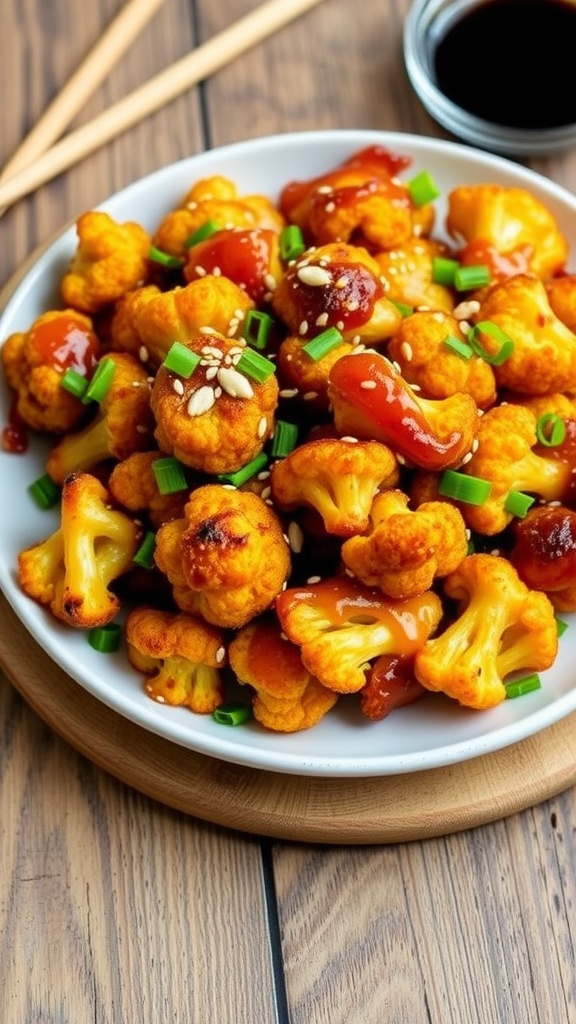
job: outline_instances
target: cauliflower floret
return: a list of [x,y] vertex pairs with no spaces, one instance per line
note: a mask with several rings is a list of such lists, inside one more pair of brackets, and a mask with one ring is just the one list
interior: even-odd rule
[[252,227],[247,229],[231,228],[219,230],[189,248],[183,271],[185,280],[190,282],[208,275],[222,276],[232,281],[256,303],[269,301],[273,290],[283,271],[280,255],[280,238],[277,232],[269,229]]
[[558,639],[553,607],[544,593],[528,590],[509,561],[487,553],[468,556],[444,582],[445,595],[459,602],[459,616],[442,633],[426,642],[415,658],[415,672],[418,679],[427,690],[444,692],[464,706],[476,709],[488,709],[501,703],[506,696],[504,679],[514,671],[540,671],[552,666],[557,653]]
[[337,327],[345,341],[360,341],[373,344],[388,338],[397,330],[402,318],[397,306],[387,298],[379,265],[364,247],[341,243],[332,243],[306,251],[300,258],[289,265],[272,293],[272,306],[277,316],[285,323],[292,334],[310,340],[328,328]]
[[284,226],[284,219],[269,198],[262,195],[251,195],[240,197],[234,183],[223,176],[213,176],[195,183],[183,199],[181,207],[168,213],[157,228],[153,238],[154,245],[173,256],[182,257],[186,256],[188,239],[209,222],[224,228],[234,227],[271,229],[279,234]]
[[413,308],[424,307],[433,310],[443,310],[449,313],[455,306],[455,297],[453,289],[433,281],[433,262],[436,257],[448,257],[446,247],[441,243],[414,235],[402,245],[388,251],[375,253],[375,258],[388,284],[387,296],[391,301],[401,303]]
[[136,222],[117,223],[107,212],[89,211],[78,218],[76,225],[78,245],[70,266],[61,283],[61,294],[65,303],[85,313],[94,313],[115,302],[124,294],[142,284],[148,275],[148,258],[151,242],[150,234]]
[[576,273],[562,275],[546,282],[546,289],[550,305],[554,313],[565,325],[571,332],[576,333]]
[[[523,275],[517,275],[489,289],[473,319],[477,323],[492,321],[513,341],[514,346],[510,356],[494,368],[497,386],[526,394],[545,394],[551,392],[573,390],[576,377],[576,336],[555,315],[550,306],[544,284],[536,278]],[[485,348],[490,349],[490,337],[485,336]]]
[[457,392],[471,395],[479,408],[484,409],[495,403],[496,397],[496,385],[494,373],[489,362],[474,353],[467,360],[445,344],[450,337],[466,345],[466,339],[455,316],[439,311],[421,311],[404,318],[396,334],[389,342],[387,354],[400,368],[403,377],[411,385],[417,385],[427,397],[434,399],[445,399]]
[[350,356],[344,356],[335,363],[330,371],[328,393],[332,403],[335,425],[339,434],[375,439],[392,447],[404,461],[421,468],[437,471],[458,465],[472,447],[478,421],[478,409],[471,395],[458,392],[444,399],[427,399],[414,392],[389,359],[377,352],[367,351]]
[[160,366],[175,340],[185,344],[201,332],[205,333],[204,344],[210,344],[209,333],[221,334],[231,339],[237,334],[248,311],[254,308],[254,303],[241,288],[225,277],[206,276],[183,287],[178,287],[167,292],[160,292],[155,286],[149,286],[127,296],[123,302],[118,304],[111,326],[112,347],[130,351],[154,367]]
[[565,264],[568,253],[568,245],[552,214],[542,202],[525,189],[488,183],[462,186],[452,190],[448,198],[447,228],[452,236],[463,238],[466,243],[478,241],[492,244],[499,253],[507,256],[527,251],[527,270],[543,280],[559,272]]
[[197,714],[210,714],[223,702],[225,694],[223,678],[220,670],[224,667],[226,655],[223,630],[182,612],[172,613],[141,606],[131,611],[127,617],[125,628],[128,658],[133,666],[147,675],[146,691],[157,702],[174,706],[185,706]]
[[306,410],[319,409],[327,411],[329,407],[328,392],[328,382],[330,370],[336,361],[344,355],[353,353],[355,349],[352,343],[343,341],[319,359],[312,358],[305,350],[306,340],[290,334],[281,343],[278,350],[278,373],[281,380],[282,391],[297,391],[293,397],[305,401]]
[[408,655],[418,650],[438,625],[442,612],[441,601],[433,591],[402,602],[384,598],[380,591],[368,588],[348,577],[335,577],[300,588],[287,589],[276,599],[276,610],[283,630],[291,641],[300,646],[303,664],[325,687],[339,693],[359,692],[366,683],[371,661],[386,653]]
[[15,333],[8,337],[0,350],[0,358],[9,385],[16,393],[16,411],[21,420],[32,429],[57,434],[65,433],[78,425],[86,414],[86,408],[71,393],[61,386],[62,376],[69,367],[86,378],[92,375],[101,351],[101,346],[90,319],[75,310],[66,309],[62,311],[48,311],[35,320],[28,331]]
[[338,697],[314,678],[303,665],[298,649],[284,638],[276,622],[261,620],[241,628],[229,647],[230,666],[240,682],[251,686],[255,691],[252,703],[254,717],[266,728],[279,732],[289,733],[310,728],[318,723],[337,701]]
[[175,602],[181,610],[200,615],[212,624],[234,628],[240,627],[269,608],[285,583],[290,570],[290,552],[280,521],[271,507],[256,494],[229,489],[217,484],[207,484],[193,491],[186,506],[184,518],[166,523],[157,531],[155,561],[172,585]]
[[324,438],[305,443],[292,451],[284,458],[274,463],[271,472],[272,499],[284,511],[303,505],[311,506],[320,514],[327,532],[347,537],[367,529],[373,500],[379,488],[395,486],[399,478],[398,466],[394,453],[386,446],[374,441],[352,443],[341,439]]
[[111,583],[130,568],[141,538],[141,530],[129,516],[111,507],[111,495],[96,478],[87,473],[76,473],[67,478],[62,489],[61,520],[58,530],[48,538],[20,552],[18,560],[20,586],[26,594],[41,604],[48,606],[56,618],[71,626],[87,629],[108,624],[120,610],[120,600],[109,588]]
[[153,471],[153,464],[164,456],[158,451],[133,452],[115,465],[108,479],[108,487],[115,501],[129,511],[146,515],[154,529],[171,519],[180,518],[184,515],[184,510],[192,484],[185,490],[163,495],[159,490],[157,481]]
[[123,459],[135,451],[144,450],[150,446],[154,423],[150,407],[150,386],[147,375],[140,363],[127,353],[109,353],[101,359],[101,366],[106,360],[114,363],[114,372],[110,386],[100,403],[95,417],[81,431],[66,434],[50,452],[47,463],[47,472],[55,482],[62,483],[71,472],[90,470],[108,458]]
[[200,363],[186,380],[164,366],[159,367],[152,389],[151,406],[156,419],[155,437],[161,450],[174,456],[187,466],[215,475],[233,473],[257,456],[274,431],[274,414],[277,406],[279,389],[276,376],[273,372],[262,383],[251,379],[235,368],[245,346],[218,335],[196,335],[186,346],[200,357]]
[[408,509],[408,496],[399,490],[390,490],[376,495],[370,515],[370,532],[363,536],[354,536],[345,541],[342,547],[342,559],[350,571],[364,584],[381,589],[386,595],[398,599],[404,599],[423,593],[431,587],[435,579],[453,572],[467,554],[468,542],[465,522],[460,512],[451,504],[441,501],[424,503],[415,511]]

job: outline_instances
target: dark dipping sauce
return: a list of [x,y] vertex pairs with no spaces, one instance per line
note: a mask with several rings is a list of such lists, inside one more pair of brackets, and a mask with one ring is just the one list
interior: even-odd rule
[[450,23],[435,48],[433,63],[437,86],[446,97],[477,117],[503,126],[536,130],[560,127],[576,123],[576,82],[574,71],[576,56],[576,4],[565,0],[487,0],[465,10],[461,16]]

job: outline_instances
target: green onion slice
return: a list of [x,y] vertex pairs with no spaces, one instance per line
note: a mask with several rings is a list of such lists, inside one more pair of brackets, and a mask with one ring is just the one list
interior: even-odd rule
[[158,489],[160,494],[165,495],[179,492],[187,489],[188,485],[182,465],[172,455],[155,460],[152,464],[152,468]]
[[562,417],[554,413],[545,413],[538,418],[536,426],[536,432],[538,440],[541,444],[550,447],[555,447],[561,444],[565,440],[567,432],[565,421]]
[[229,702],[221,705],[213,711],[212,718],[219,724],[229,726],[237,726],[242,724],[252,718],[252,709],[250,705],[239,702]]
[[178,269],[182,267],[185,262],[183,258],[165,252],[154,246],[152,246],[148,252],[148,256],[150,260],[167,268],[172,269]]
[[432,175],[427,171],[422,171],[410,180],[407,185],[409,193],[413,203],[416,207],[420,207],[430,202],[439,197],[441,193]]
[[190,377],[200,362],[200,356],[182,343],[177,341],[172,344],[163,362],[163,366],[167,369],[186,379]]
[[280,236],[280,254],[283,261],[289,262],[298,258],[305,251],[306,247],[301,229],[298,225],[290,224],[283,229]]
[[268,359],[252,349],[248,348],[242,354],[235,366],[236,370],[253,379],[259,383],[265,382],[275,371],[275,365]]
[[541,688],[541,681],[538,673],[532,673],[520,679],[505,684],[506,698],[511,699],[518,697]]
[[470,359],[474,353],[472,348],[465,342],[452,335],[448,335],[444,340],[444,344],[456,354],[466,359]]
[[217,479],[221,482],[230,484],[236,487],[239,487],[265,468],[268,462],[268,457],[265,452],[260,452],[257,456],[244,466],[235,472],[218,475]]
[[113,360],[104,358],[100,361],[92,378],[86,389],[82,398],[82,402],[86,404],[92,401],[101,403],[109,392],[115,372],[116,367]]
[[102,653],[113,653],[119,649],[122,632],[121,627],[118,623],[110,623],[100,627],[96,627],[88,631],[88,641],[95,650]]
[[490,269],[485,265],[476,265],[460,266],[455,270],[453,281],[455,288],[459,291],[472,290],[486,285],[490,283],[491,277]]
[[568,623],[556,617],[556,624],[558,638],[562,636],[568,628]]
[[[511,356],[514,348],[514,341],[492,321],[487,320],[479,322],[471,328],[467,335],[468,344],[472,347],[476,354],[492,365],[499,366]],[[483,334],[493,339],[500,345],[495,353],[491,353],[485,349],[481,339]]]
[[443,257],[434,257],[432,261],[432,282],[450,287],[454,285],[455,272],[460,268],[460,263],[456,260]]
[[505,511],[519,518],[523,518],[535,501],[535,498],[520,491],[511,490],[506,497],[505,502]]
[[303,350],[313,361],[319,361],[343,342],[343,334],[335,327],[330,327],[303,346]]
[[57,504],[60,499],[61,493],[61,489],[52,479],[47,473],[29,485],[28,491],[39,508],[46,510]]
[[473,505],[483,505],[488,498],[492,489],[491,483],[485,479],[452,470],[445,470],[440,478],[439,487],[439,492],[442,496]]
[[296,448],[298,436],[298,425],[287,421],[277,420],[271,447],[271,456],[274,458],[283,458]]
[[406,318],[410,316],[414,313],[414,307],[407,304],[401,302],[393,301],[393,305],[397,308],[403,318]]
[[187,250],[210,237],[221,229],[220,223],[212,219],[208,219],[195,231],[186,239],[184,245]]
[[88,387],[88,380],[83,375],[79,373],[71,367],[68,367],[62,375],[60,379],[60,386],[76,397],[82,399]]
[[154,564],[154,554],[156,546],[156,537],[154,531],[147,531],[139,547],[134,556],[133,562],[142,568],[147,569],[153,568]]
[[247,314],[243,324],[242,335],[244,339],[251,347],[262,350],[266,348],[269,338],[270,333],[274,325],[274,320],[267,313],[257,310],[250,310]]

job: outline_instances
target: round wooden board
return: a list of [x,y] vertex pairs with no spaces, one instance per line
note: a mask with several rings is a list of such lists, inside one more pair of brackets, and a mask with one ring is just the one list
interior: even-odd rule
[[576,714],[514,747],[448,767],[398,776],[335,779],[303,777],[264,771],[222,762],[181,747],[144,730],[105,706],[64,673],[31,638],[4,597],[0,597],[0,665],[35,712],[76,750],[126,784],[164,804],[206,821],[240,831],[286,840],[332,844],[389,844],[448,834],[503,818],[568,789],[576,780]]

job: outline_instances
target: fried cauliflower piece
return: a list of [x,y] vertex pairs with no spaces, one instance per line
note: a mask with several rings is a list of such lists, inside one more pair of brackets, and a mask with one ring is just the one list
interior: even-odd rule
[[368,675],[366,683],[359,694],[362,714],[373,721],[380,721],[387,717],[394,709],[406,706],[414,702],[427,692],[414,676],[414,655],[408,656],[382,655],[373,665]]
[[294,398],[305,400],[306,408],[329,410],[328,383],[330,371],[335,362],[344,355],[352,354],[356,347],[350,342],[343,341],[319,359],[314,359],[305,351],[306,339],[290,334],[280,344],[278,351],[278,373],[283,391],[295,391]]
[[232,281],[256,303],[269,302],[277,281],[283,273],[283,266],[280,256],[280,237],[277,231],[260,227],[244,228],[237,227],[217,231],[188,249],[183,272],[185,280],[190,282],[208,275],[222,276]]
[[[498,387],[527,394],[543,394],[573,390],[576,377],[576,335],[552,312],[544,284],[536,278],[523,275],[517,275],[489,289],[473,319],[475,323],[490,321],[498,326],[514,343],[513,351],[505,361],[493,367]],[[490,339],[486,336],[486,348],[489,349]]]
[[479,409],[484,409],[494,404],[497,395],[494,371],[488,361],[475,354],[466,360],[445,343],[452,337],[465,344],[466,339],[461,329],[459,320],[450,313],[422,311],[403,318],[398,330],[387,346],[387,354],[399,367],[403,377],[412,386],[416,385],[426,397],[434,399],[445,399],[457,392],[471,395]]
[[568,253],[568,244],[550,210],[535,196],[523,188],[488,183],[461,186],[451,191],[448,198],[447,229],[453,237],[462,239],[467,243],[479,241],[493,245],[500,254],[507,256],[524,251],[527,258],[527,271],[542,279],[547,279],[560,271],[565,264]]
[[154,462],[164,457],[161,452],[154,450],[133,453],[120,461],[115,465],[108,479],[108,487],[115,501],[129,511],[146,516],[152,527],[156,529],[169,520],[182,517],[189,492],[188,490],[161,495],[153,469]]
[[150,406],[150,386],[147,375],[140,363],[127,353],[107,353],[100,362],[111,361],[114,365],[114,372],[109,390],[99,404],[97,413],[91,421],[79,431],[66,434],[50,452],[47,462],[47,472],[56,483],[62,483],[70,473],[89,470],[104,460],[112,458],[121,460],[136,451],[144,450],[150,446],[154,424]]
[[[130,352],[155,368],[159,367],[175,340],[185,344],[200,332],[221,334],[230,338],[240,334],[242,323],[248,311],[254,308],[254,303],[242,289],[227,278],[210,275],[163,293],[155,286],[147,286],[128,295],[118,303],[111,324],[112,348]],[[209,344],[210,338],[205,336],[204,343]]]
[[18,557],[19,583],[25,593],[40,604],[47,606],[57,619],[71,626],[86,629],[105,625],[113,619],[120,609],[120,600],[110,589],[110,584],[130,568],[141,538],[141,529],[127,514],[112,507],[110,493],[95,477],[86,473],[75,473],[68,477],[62,490],[60,527],[50,537],[20,552]]
[[184,706],[198,714],[210,714],[223,702],[225,694],[221,670],[226,660],[223,630],[182,612],[172,613],[140,605],[128,614],[125,626],[128,659],[132,665],[147,676],[146,691],[155,701],[173,706]]
[[48,311],[36,319],[27,331],[12,333],[0,349],[0,357],[7,382],[16,394],[16,411],[21,420],[32,429],[59,435],[75,428],[86,415],[86,408],[69,392],[61,386],[62,377],[69,367],[84,377],[91,377],[102,349],[91,319],[74,310],[67,309],[60,311]]
[[374,256],[387,283],[387,297],[393,302],[401,303],[416,309],[423,307],[432,310],[452,311],[456,303],[454,291],[449,287],[435,282],[433,278],[433,262],[436,257],[444,257],[448,255],[446,246],[437,241],[413,235],[402,245],[388,251],[376,252]]
[[252,703],[254,717],[266,728],[279,732],[290,733],[310,728],[317,724],[336,703],[338,696],[315,679],[303,665],[298,649],[284,638],[276,621],[260,620],[242,628],[231,642],[228,653],[231,668],[240,682],[251,686],[255,692]]
[[171,521],[161,526],[156,535],[156,564],[171,582],[175,602],[181,610],[201,616],[208,622],[224,627],[239,628],[269,608],[284,585],[290,571],[290,553],[280,520],[272,508],[255,493],[231,490],[218,484],[207,484],[193,491],[186,506],[184,518]]
[[290,510],[303,505],[312,507],[321,515],[326,531],[346,538],[367,529],[373,500],[379,488],[396,486],[399,476],[398,463],[392,450],[379,442],[369,441],[353,443],[340,439],[323,438],[300,445],[281,460],[274,463],[271,470],[272,499],[281,510]]
[[565,325],[571,332],[576,333],[576,273],[562,275],[546,282],[546,290],[551,308],[554,313]]
[[285,323],[291,334],[310,340],[328,328],[335,327],[340,331],[345,341],[360,341],[373,344],[391,337],[399,326],[402,316],[396,305],[387,298],[378,263],[364,247],[342,243],[331,243],[306,251],[300,258],[289,265],[272,293],[272,307],[277,316]]
[[196,335],[186,345],[200,357],[200,362],[190,377],[185,379],[163,365],[158,369],[152,389],[151,405],[156,421],[155,438],[163,452],[173,455],[185,465],[212,475],[228,474],[236,471],[256,457],[274,432],[274,416],[278,401],[278,380],[273,372],[264,382],[258,382],[241,373],[235,366],[244,348],[230,339],[213,335]]
[[466,525],[460,511],[449,503],[440,501],[424,503],[414,512],[408,508],[409,497],[400,490],[394,489],[379,494],[375,497],[370,515],[370,529],[366,534],[354,536],[344,542],[341,553],[345,565],[363,584],[379,588],[387,596],[397,599],[404,599],[416,596],[430,589],[436,579],[454,571],[467,554],[468,544]]
[[511,562],[527,587],[545,592],[558,612],[576,612],[576,511],[563,505],[544,505],[529,510],[526,516],[514,524],[513,541],[509,556]]
[[188,239],[209,222],[224,228],[262,228],[280,233],[286,223],[280,212],[266,196],[254,194],[240,197],[235,184],[227,178],[216,175],[195,182],[184,198],[180,207],[168,213],[160,223],[153,237],[153,244],[165,252],[178,257],[186,257]]
[[418,650],[438,625],[442,612],[440,599],[431,591],[405,601],[395,601],[347,577],[335,577],[300,588],[288,588],[276,599],[276,610],[283,630],[291,641],[300,647],[302,660],[306,668],[326,687],[338,693],[354,693],[364,688],[371,667],[370,663],[384,654],[411,654]]
[[506,697],[505,678],[515,671],[540,671],[552,666],[557,653],[558,639],[553,607],[546,594],[531,590],[522,582],[513,566],[505,559],[490,554],[477,554],[468,556],[444,582],[445,595],[459,603],[458,617],[441,633],[426,642],[415,658],[415,674],[426,689],[443,693],[467,707],[482,710],[498,706]]
[[81,215],[76,222],[78,241],[77,250],[61,282],[61,295],[66,304],[88,314],[95,313],[117,301],[127,292],[141,285],[147,278],[149,266],[148,261],[151,239],[149,233],[137,222],[118,223],[107,213],[99,211],[90,211]]

